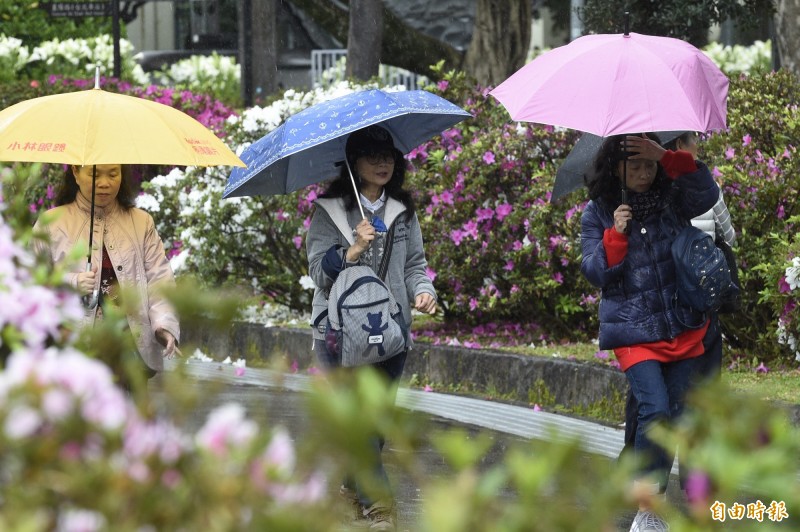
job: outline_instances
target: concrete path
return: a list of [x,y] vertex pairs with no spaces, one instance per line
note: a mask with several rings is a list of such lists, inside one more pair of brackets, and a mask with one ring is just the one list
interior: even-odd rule
[[[501,461],[510,442],[528,439],[550,440],[556,428],[560,437],[582,439],[587,454],[598,454],[614,460],[622,447],[623,431],[587,421],[517,406],[465,397],[401,388],[397,400],[398,406],[430,415],[433,423],[444,430],[452,426],[466,427],[471,438],[479,429],[490,435],[496,443],[481,462],[481,467],[488,467]],[[243,372],[230,364],[189,359],[182,362],[190,379],[184,386],[206,388],[210,391],[187,420],[184,428],[191,431],[198,430],[212,409],[226,402],[238,402],[246,408],[249,416],[259,423],[285,425],[294,438],[299,439],[313,434],[314,429],[308,422],[296,394],[309,390],[313,376],[278,372],[269,369],[245,368]],[[388,444],[384,454],[384,462],[395,491],[398,516],[398,530],[413,532],[422,513],[423,487],[405,473],[397,461],[399,451]],[[429,442],[425,442],[415,453],[415,459],[429,479],[448,476],[452,472]],[[635,511],[618,515],[615,532],[627,531]],[[672,486],[667,494],[674,503],[681,504],[682,493]],[[161,393],[159,376],[151,380],[153,394]],[[167,369],[174,368],[174,360]]]
[[[402,388],[398,392],[397,405],[403,408],[425,413],[444,419],[529,439],[550,440],[555,428],[561,436],[568,439],[578,439],[584,442],[584,451],[616,459],[623,446],[623,430],[566,416],[540,411],[524,407],[460,396]],[[310,376],[299,374],[282,374],[268,369],[246,368],[243,375],[237,376],[233,365],[214,362],[202,362],[196,359],[189,359],[186,364],[188,374],[197,379],[208,379],[235,384],[283,388],[294,391],[306,391],[309,387]]]

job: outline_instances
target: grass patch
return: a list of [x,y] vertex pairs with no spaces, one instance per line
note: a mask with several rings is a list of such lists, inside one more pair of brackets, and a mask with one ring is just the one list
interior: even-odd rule
[[[590,342],[562,344],[543,341],[532,336],[514,337],[510,334],[499,334],[500,328],[491,335],[481,335],[482,330],[475,328],[465,328],[460,330],[444,329],[439,319],[423,316],[416,317],[412,330],[419,332],[415,341],[426,343],[449,343],[455,340],[460,344],[467,347],[478,347],[524,355],[581,361],[607,366],[617,364],[612,352],[600,350],[596,344]],[[757,361],[752,363],[741,363],[746,357],[738,357],[735,370],[729,370],[726,362],[722,370],[722,379],[733,391],[744,393],[769,401],[780,401],[792,404],[800,404],[800,370],[795,369],[760,372],[756,371]],[[598,411],[613,412],[618,408],[616,404],[598,405]],[[434,332],[426,336],[420,333],[424,331]]]
[[773,371],[766,373],[760,373],[753,371],[746,372],[738,371],[734,372],[723,370],[722,375],[722,381],[731,387],[734,391],[745,393],[769,401],[781,401],[793,404],[797,404],[800,397],[800,369],[787,371]]

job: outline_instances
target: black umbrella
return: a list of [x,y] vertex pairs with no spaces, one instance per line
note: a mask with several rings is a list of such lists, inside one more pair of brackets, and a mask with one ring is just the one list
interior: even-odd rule
[[[580,188],[584,185],[584,177],[590,170],[596,155],[605,139],[606,138],[589,133],[584,133],[580,138],[557,171],[551,198],[552,203],[571,192]],[[663,145],[673,140],[685,132],[683,131],[664,131],[657,134]]]

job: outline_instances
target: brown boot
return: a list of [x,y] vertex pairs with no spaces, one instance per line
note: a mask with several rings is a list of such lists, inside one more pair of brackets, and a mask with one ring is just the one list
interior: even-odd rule
[[369,529],[372,530],[379,530],[392,531],[396,530],[395,525],[395,511],[393,505],[380,501],[378,501],[368,508],[363,509],[363,515],[370,520]]

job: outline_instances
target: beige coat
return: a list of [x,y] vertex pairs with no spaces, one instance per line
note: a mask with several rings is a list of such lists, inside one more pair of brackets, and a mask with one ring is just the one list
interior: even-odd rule
[[[95,209],[94,235],[92,246],[92,264],[97,266],[96,287],[99,291],[100,280],[99,269],[102,263],[102,248],[104,244],[115,271],[121,288],[125,290],[135,290],[139,301],[135,312],[127,316],[138,350],[144,361],[150,368],[160,372],[163,368],[162,347],[155,338],[155,330],[162,328],[169,332],[179,341],[179,323],[173,308],[158,290],[163,286],[174,285],[174,276],[152,218],[149,214],[138,208],[124,209],[116,203],[108,207]],[[77,275],[86,270],[86,255],[81,256],[75,263],[67,264],[70,254],[80,242],[85,250],[88,245],[90,204],[79,192],[75,202],[52,209],[47,212],[47,219],[53,223],[43,224],[41,217],[35,227],[49,233],[50,246],[40,240],[34,245],[39,253],[49,254],[53,264],[64,264],[68,272],[64,281],[77,287]],[[87,311],[86,323],[91,326],[94,322],[97,310]]]

